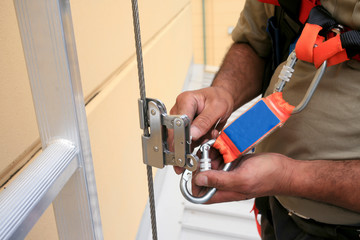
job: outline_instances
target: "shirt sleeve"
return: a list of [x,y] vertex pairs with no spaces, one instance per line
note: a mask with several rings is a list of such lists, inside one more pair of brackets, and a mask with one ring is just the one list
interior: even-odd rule
[[270,17],[274,16],[275,6],[270,4],[265,4],[260,2],[256,0],[246,0],[244,8],[240,15],[238,22],[232,33],[232,38],[234,42],[241,43],[248,43],[255,51],[260,57],[268,57],[271,53],[271,40],[268,35],[266,31],[267,21]]

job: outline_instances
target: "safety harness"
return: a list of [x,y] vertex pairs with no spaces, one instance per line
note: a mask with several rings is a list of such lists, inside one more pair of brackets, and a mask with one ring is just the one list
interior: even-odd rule
[[[295,1],[277,0],[258,0],[261,2],[279,6],[295,21],[304,25],[298,41],[296,44],[296,49],[297,57],[301,60],[312,63],[318,68],[325,60],[328,60],[328,66],[331,66],[352,59],[360,60],[360,32],[356,30],[352,30],[348,27],[344,27],[333,19],[327,10],[320,5],[321,4],[319,0],[299,0]],[[290,40],[294,36],[289,36]]]
[[316,6],[311,11],[307,22],[297,43],[295,48],[298,58],[304,61],[313,63],[317,68],[326,60],[328,60],[328,67],[348,60],[352,58],[359,60],[360,42],[360,32],[355,30],[346,29],[341,25],[336,22],[324,8],[320,6]]

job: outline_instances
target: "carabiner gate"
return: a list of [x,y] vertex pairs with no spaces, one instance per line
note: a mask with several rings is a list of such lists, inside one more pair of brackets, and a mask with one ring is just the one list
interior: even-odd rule
[[[300,112],[306,107],[313,95],[322,77],[325,72],[327,65],[327,61],[324,61],[321,66],[320,66],[316,72],[310,85],[305,95],[301,101],[294,109],[292,113],[293,114],[299,113]],[[296,63],[298,59],[296,56],[295,50],[293,50],[290,55],[289,55],[286,63],[281,71],[279,75],[279,79],[274,88],[274,92],[282,92],[284,88],[286,83],[290,81]]]

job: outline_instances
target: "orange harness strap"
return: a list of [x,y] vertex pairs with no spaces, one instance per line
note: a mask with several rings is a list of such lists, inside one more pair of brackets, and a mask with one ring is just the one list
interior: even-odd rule
[[349,60],[346,51],[342,46],[340,35],[337,35],[329,40],[325,41],[325,37],[319,35],[319,32],[323,29],[321,26],[314,24],[306,23],[297,43],[295,49],[297,57],[302,60],[308,62],[313,63],[317,69],[325,60],[328,60],[328,66],[335,65],[344,61]]
[[359,60],[360,46],[360,31],[341,26],[337,21],[333,19],[328,11],[321,6],[316,6],[311,11],[308,19],[295,47],[296,54],[299,59],[308,62],[313,63],[317,69],[326,59],[327,61],[327,66],[332,66],[351,59]]

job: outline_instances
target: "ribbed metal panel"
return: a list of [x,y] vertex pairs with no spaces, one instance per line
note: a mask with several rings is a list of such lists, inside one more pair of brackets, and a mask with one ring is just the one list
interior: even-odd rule
[[222,239],[226,240],[235,239],[253,239],[251,240],[259,239],[253,215],[250,211],[253,206],[253,200],[246,201],[208,205],[196,205],[188,203],[185,203],[184,213],[182,219],[182,225],[181,234],[179,239],[207,239]]
[[34,103],[43,151],[39,158],[35,159],[1,194],[0,207],[0,239],[23,239],[29,231],[53,200],[53,205],[60,239],[103,239],[98,201],[89,140],[86,117],[72,23],[69,0],[14,0],[21,37]]
[[10,183],[4,190],[0,192],[0,239],[23,239],[36,222],[35,220],[41,216],[48,206],[54,199],[70,178],[78,167],[78,162],[76,158],[78,150],[74,145],[67,141],[58,140],[47,147],[34,162],[33,162]]

